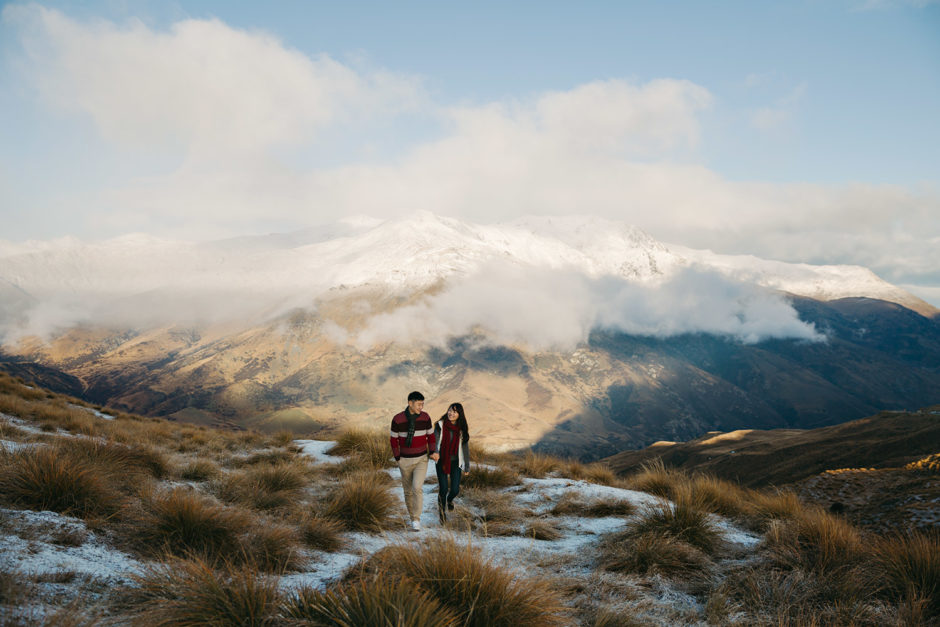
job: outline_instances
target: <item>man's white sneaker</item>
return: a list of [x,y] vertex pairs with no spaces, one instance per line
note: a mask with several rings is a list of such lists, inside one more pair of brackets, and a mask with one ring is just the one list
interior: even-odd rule
[[421,525],[419,520],[413,520],[411,524],[412,528],[415,532],[421,531]]

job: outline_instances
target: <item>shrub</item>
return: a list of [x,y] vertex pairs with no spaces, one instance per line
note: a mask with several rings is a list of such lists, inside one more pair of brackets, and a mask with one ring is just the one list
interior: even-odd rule
[[113,514],[120,506],[123,498],[108,478],[88,462],[69,455],[61,447],[40,445],[25,448],[11,453],[0,449],[0,496],[5,502],[39,511],[47,510],[84,517]]
[[131,537],[144,546],[151,555],[158,555],[165,552],[177,556],[187,556],[194,555],[214,563],[224,559],[232,560],[243,554],[239,535],[249,527],[252,519],[246,512],[221,505],[191,490],[179,488],[167,492],[145,494],[142,500],[142,509],[130,518]]
[[223,564],[220,570],[214,570],[209,563],[197,559],[183,560],[175,559],[167,563],[149,567],[143,574],[135,577],[138,588],[132,595],[137,610],[132,619],[132,624],[149,627],[192,626],[242,627],[275,625],[281,597],[278,591],[276,578],[263,575],[251,567]]
[[323,515],[339,521],[349,530],[377,531],[387,526],[389,517],[396,506],[397,501],[386,486],[376,483],[371,474],[362,473],[346,477],[330,494]]
[[299,621],[308,621],[316,625],[333,625],[341,627],[375,626],[406,627],[449,627],[458,624],[453,613],[408,579],[387,580],[371,579],[346,583],[324,592],[308,588],[304,588],[290,595],[282,605],[285,618]]
[[874,549],[874,562],[881,579],[890,593],[898,600],[905,600],[909,603],[919,600],[926,618],[933,619],[940,617],[940,536],[917,533],[902,534],[878,542]]
[[421,545],[394,545],[381,550],[370,558],[364,567],[361,577],[373,572],[380,578],[390,579],[407,578],[456,614],[460,625],[487,627],[511,626],[515,627],[563,625],[563,604],[544,580],[522,578],[512,571],[496,565],[485,559],[469,545],[462,546],[452,537],[427,538]]

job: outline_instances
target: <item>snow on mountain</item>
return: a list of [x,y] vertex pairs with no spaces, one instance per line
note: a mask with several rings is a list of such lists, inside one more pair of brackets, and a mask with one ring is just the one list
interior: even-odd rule
[[717,273],[732,280],[819,299],[864,296],[896,302],[909,307],[930,307],[905,291],[882,280],[865,268],[846,266],[816,266],[769,261],[749,256],[731,256],[664,244],[632,226],[592,217],[527,217],[506,224],[478,225],[421,211],[403,219],[380,221],[362,218],[290,234],[239,238],[210,242],[173,241],[136,233],[97,243],[85,243],[70,238],[51,243],[0,247],[0,282],[41,301],[92,298],[100,302],[148,294],[236,295],[259,305],[286,301],[307,304],[333,288],[361,286],[384,287],[393,291],[412,291],[504,267],[553,272],[562,269],[593,279],[610,278],[653,287],[690,268]]

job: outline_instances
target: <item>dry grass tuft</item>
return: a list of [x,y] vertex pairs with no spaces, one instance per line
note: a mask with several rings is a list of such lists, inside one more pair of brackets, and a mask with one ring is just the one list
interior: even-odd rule
[[735,483],[717,478],[710,475],[696,474],[689,481],[689,487],[692,493],[708,511],[732,518],[738,518],[752,511],[747,492]]
[[453,613],[408,579],[386,580],[370,579],[345,583],[324,592],[307,588],[302,589],[290,595],[283,604],[284,617],[302,624],[348,626],[433,627],[449,627],[459,625]]
[[549,455],[538,453],[528,450],[525,454],[522,460],[517,466],[521,474],[535,478],[544,478],[545,476],[562,468],[563,462],[559,459]]
[[247,531],[241,540],[243,547],[242,551],[243,559],[262,571],[282,573],[288,571],[297,571],[304,567],[306,560],[300,550],[298,532],[294,527],[264,521]]
[[874,563],[877,567],[881,581],[892,596],[906,605],[910,614],[920,614],[926,619],[935,621],[940,618],[940,537],[935,534],[908,533],[881,540],[874,547]]
[[636,507],[631,501],[623,499],[608,500],[599,498],[586,501],[581,499],[580,495],[575,491],[570,491],[563,494],[551,511],[552,515],[561,516],[575,515],[587,517],[596,517],[629,516],[635,513]]
[[335,552],[342,548],[345,542],[341,534],[343,530],[343,524],[337,520],[316,515],[302,517],[298,525],[302,540],[309,547],[327,552]]
[[232,473],[212,482],[210,487],[214,494],[226,502],[242,504],[260,510],[272,510],[289,506],[297,501],[301,489],[307,485],[309,472],[308,468],[303,460],[290,463],[278,463],[274,465],[263,464],[251,467],[245,471]]
[[483,489],[498,489],[518,485],[522,482],[520,476],[515,471],[508,467],[502,466],[495,468],[489,468],[481,466],[475,466],[472,472],[466,474],[462,480],[462,484],[468,488]]
[[524,578],[483,558],[469,545],[460,545],[452,536],[426,539],[421,545],[393,545],[378,552],[367,561],[360,576],[367,579],[370,572],[382,579],[406,578],[456,614],[460,625],[471,627],[532,626],[544,627],[565,624],[564,607],[559,597],[544,580]]
[[83,517],[111,515],[120,508],[123,498],[108,476],[88,461],[71,455],[60,447],[37,445],[11,452],[0,450],[0,501],[38,511],[48,510]]
[[641,491],[666,498],[672,498],[678,487],[686,483],[687,479],[686,475],[676,469],[666,468],[660,457],[643,464],[639,472],[627,478],[627,484],[630,489]]
[[655,503],[646,505],[642,508],[638,518],[629,524],[627,533],[638,536],[648,533],[664,535],[686,543],[708,554],[713,554],[721,542],[721,534],[712,522],[709,514],[702,506],[701,502],[687,490],[683,489],[676,494],[674,503],[664,499]]
[[646,531],[638,534],[634,532],[622,532],[608,537],[600,545],[601,557],[599,563],[603,569],[613,572],[626,572],[647,575],[657,574],[669,577],[694,575],[701,576],[708,572],[711,563],[707,556],[700,550],[688,543],[660,531]]
[[138,587],[132,594],[132,602],[136,610],[130,623],[144,627],[195,626],[202,625],[222,627],[263,626],[279,624],[277,616],[281,600],[276,579],[262,574],[250,566],[225,564],[217,571],[209,563],[196,559],[182,560],[176,559],[150,568],[142,575],[135,578]]
[[181,557],[194,555],[213,563],[233,559],[242,554],[242,544],[238,537],[249,528],[253,518],[245,511],[224,506],[204,496],[183,487],[165,492],[151,493],[143,495],[141,510],[129,515],[128,534],[139,546],[143,546],[150,555],[168,554]]
[[331,455],[338,455],[358,458],[369,467],[378,469],[392,467],[394,464],[388,434],[384,431],[370,430],[354,428],[342,431],[336,441],[336,445],[326,452]]
[[398,503],[386,485],[376,483],[371,473],[362,473],[348,476],[332,490],[323,513],[328,517],[341,522],[349,531],[378,531],[388,526],[389,518]]
[[610,468],[604,464],[599,462],[587,464],[572,460],[566,462],[562,469],[562,474],[576,480],[582,480],[601,485],[614,486],[619,486],[622,482]]
[[549,541],[557,540],[563,536],[562,532],[554,525],[548,521],[536,519],[528,522],[525,526],[523,533],[524,536],[532,538],[536,540]]
[[774,521],[765,535],[764,543],[772,555],[776,563],[787,568],[797,568],[821,574],[831,574],[837,572],[843,572],[859,564],[864,560],[862,540],[857,530],[844,520],[817,508],[804,510],[793,519]]
[[205,459],[198,459],[189,463],[181,469],[180,476],[183,480],[202,482],[217,479],[221,476],[221,470],[215,462]]
[[26,596],[28,588],[26,583],[27,579],[23,574],[13,570],[0,569],[0,605],[17,605],[22,598]]
[[806,508],[797,495],[792,490],[782,490],[778,491],[746,491],[746,497],[749,504],[747,509],[738,519],[749,528],[756,531],[766,531],[773,521],[794,519],[802,515]]

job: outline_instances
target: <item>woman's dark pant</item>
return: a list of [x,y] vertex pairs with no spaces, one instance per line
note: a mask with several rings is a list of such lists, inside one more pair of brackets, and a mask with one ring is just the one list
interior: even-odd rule
[[440,462],[435,463],[435,467],[439,484],[439,493],[438,498],[440,507],[446,507],[459,494],[460,486],[461,470],[457,458],[451,461],[451,467],[449,475],[444,473],[443,466]]

